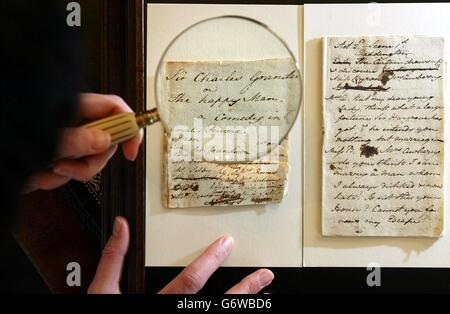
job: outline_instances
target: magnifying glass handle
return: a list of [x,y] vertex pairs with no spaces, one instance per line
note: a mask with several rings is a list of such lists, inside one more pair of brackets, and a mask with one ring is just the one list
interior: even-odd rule
[[121,113],[88,123],[82,126],[86,128],[95,128],[109,133],[111,137],[111,145],[119,144],[136,136],[141,128],[159,121],[159,116],[156,108],[149,111],[136,114],[132,112]]
[[[85,128],[95,128],[109,133],[111,137],[111,146],[122,143],[132,138],[138,134],[140,129],[159,121],[160,119],[156,108],[151,110],[136,114],[132,112],[121,113],[98,120],[89,123],[81,126]],[[59,155],[53,160],[56,161],[62,159],[76,159],[80,156],[63,156]]]

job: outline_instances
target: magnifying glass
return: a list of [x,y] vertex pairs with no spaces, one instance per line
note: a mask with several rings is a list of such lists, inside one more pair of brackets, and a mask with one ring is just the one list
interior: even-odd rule
[[[140,129],[159,121],[163,123],[166,132],[170,137],[182,126],[188,130],[192,130],[200,123],[202,128],[226,133],[228,129],[240,130],[259,137],[257,141],[265,143],[266,153],[279,145],[286,137],[296,120],[301,104],[301,78],[299,68],[294,56],[284,41],[264,24],[256,20],[240,16],[220,16],[201,21],[190,26],[173,39],[164,52],[159,62],[155,77],[155,87],[156,108],[140,113],[124,113],[112,116],[84,125],[84,127],[101,129],[110,133],[113,145],[121,143],[137,135]],[[251,160],[261,157],[260,150],[256,153],[246,155]],[[266,130],[277,130],[268,138]],[[206,132],[202,137],[211,136],[211,132]],[[265,137],[265,142],[260,139]]]

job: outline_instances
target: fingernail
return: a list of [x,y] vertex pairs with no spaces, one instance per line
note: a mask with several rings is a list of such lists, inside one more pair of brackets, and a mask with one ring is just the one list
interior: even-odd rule
[[63,176],[70,177],[71,175],[69,171],[63,167],[57,167],[53,169],[53,172],[56,174]]
[[263,288],[267,286],[271,283],[274,278],[274,274],[270,271],[268,270],[262,270],[259,275],[259,279],[260,287]]
[[138,152],[137,150],[131,154],[128,154],[128,156],[126,156],[127,154],[126,155],[125,150],[123,150],[124,153],[126,158],[130,161],[132,161],[132,162],[136,160]]
[[116,217],[114,222],[113,231],[113,235],[116,236],[120,233],[122,227],[122,223],[120,219]]
[[233,247],[233,243],[234,241],[232,237],[228,236],[224,236],[223,238],[222,236],[221,243],[222,247],[223,247],[227,254],[230,253]]
[[135,161],[137,157],[138,153],[137,149],[135,152],[131,157],[131,161]]
[[92,131],[94,136],[94,140],[92,144],[92,148],[96,150],[100,150],[105,149],[109,146],[110,141],[110,137],[109,133],[99,130],[93,129]]

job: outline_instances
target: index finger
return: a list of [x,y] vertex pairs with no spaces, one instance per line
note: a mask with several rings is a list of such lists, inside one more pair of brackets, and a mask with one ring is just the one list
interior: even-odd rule
[[129,227],[125,218],[121,217],[117,217],[113,229],[113,233],[104,248],[102,254],[96,273],[92,282],[88,289],[88,293],[120,293],[119,285],[125,256],[128,249],[129,241]]
[[203,254],[199,256],[196,260],[189,265],[176,277],[168,285],[162,289],[159,293],[164,294],[190,294],[197,293],[204,285],[209,278],[222,264],[231,251],[233,246],[233,239],[229,236],[224,236],[218,239],[205,250]]
[[125,112],[132,112],[131,108],[127,104],[121,97],[114,95],[108,95],[89,93],[80,94],[80,100],[79,111],[82,117],[88,119],[98,119],[106,117],[115,114]]

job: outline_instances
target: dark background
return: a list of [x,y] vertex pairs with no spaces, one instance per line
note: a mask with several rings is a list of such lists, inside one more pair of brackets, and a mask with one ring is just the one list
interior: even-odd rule
[[[81,293],[85,292],[93,276],[101,250],[101,205],[94,193],[101,195],[102,191],[93,191],[92,185],[74,182],[62,188],[52,191],[38,191],[25,196],[24,198],[19,222],[9,240],[9,251],[1,255],[14,261],[9,271],[9,277],[1,279],[5,292],[34,293]],[[411,293],[450,292],[450,269],[382,268],[381,273],[381,287],[367,287],[366,280],[369,271],[364,268],[271,268],[275,275],[275,280],[264,292],[276,293],[357,292],[379,293],[386,292],[407,292]],[[82,21],[79,29],[81,33],[83,57],[83,72],[85,83],[85,91],[99,92],[101,90],[102,38],[101,28],[103,16],[102,3],[108,0],[79,0],[81,7]],[[229,267],[219,269],[200,293],[222,293],[256,268]],[[180,272],[182,268],[174,267],[146,267],[146,292],[155,293]],[[66,282],[66,264],[73,261],[80,263],[82,271],[82,287],[67,287]],[[228,1],[227,3],[281,3],[274,1]],[[282,1],[286,4],[300,4],[294,1]],[[211,1],[198,1],[198,3],[211,3]],[[175,1],[157,1],[161,2],[177,2]],[[66,3],[71,1],[59,0]]]

